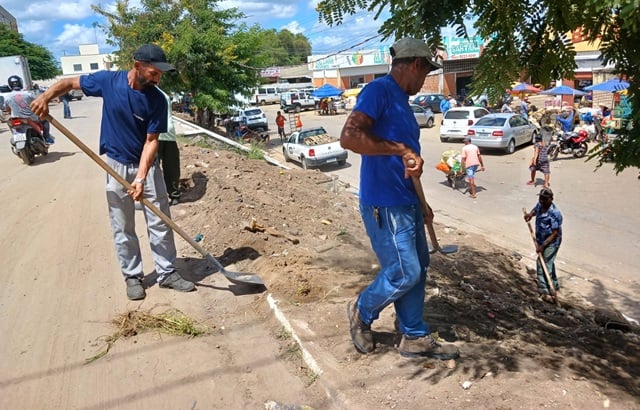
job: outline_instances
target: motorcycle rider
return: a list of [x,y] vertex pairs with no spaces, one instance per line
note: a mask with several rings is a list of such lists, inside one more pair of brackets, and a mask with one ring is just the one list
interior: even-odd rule
[[5,109],[10,110],[10,118],[19,118],[27,120],[33,129],[40,131],[47,144],[51,145],[56,141],[51,137],[49,131],[50,127],[48,121],[44,120],[40,121],[39,117],[31,111],[30,106],[35,97],[32,93],[23,89],[23,84],[22,80],[19,76],[13,75],[7,79],[8,86],[13,90],[6,96],[5,103]]

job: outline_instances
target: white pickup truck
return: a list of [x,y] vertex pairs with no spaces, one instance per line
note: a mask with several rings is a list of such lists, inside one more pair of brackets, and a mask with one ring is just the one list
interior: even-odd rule
[[345,165],[349,153],[340,146],[339,138],[335,137],[329,136],[323,127],[316,127],[305,130],[294,132],[289,137],[283,144],[283,155],[285,162],[293,161],[299,162],[304,169],[330,164]]

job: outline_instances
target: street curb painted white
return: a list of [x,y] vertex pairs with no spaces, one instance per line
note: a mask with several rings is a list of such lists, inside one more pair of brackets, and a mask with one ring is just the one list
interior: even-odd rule
[[307,365],[316,375],[320,376],[323,372],[317,362],[305,347],[300,339],[295,332],[289,321],[278,307],[278,301],[270,294],[267,295],[267,300],[276,318],[282,325],[295,341],[299,347],[304,361]]

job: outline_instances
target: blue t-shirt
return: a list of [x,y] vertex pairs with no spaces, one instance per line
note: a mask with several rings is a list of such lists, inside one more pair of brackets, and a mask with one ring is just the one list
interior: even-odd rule
[[[405,144],[420,155],[420,145],[419,141],[420,129],[409,105],[407,93],[401,89],[391,75],[387,75],[368,84],[358,95],[358,101],[352,110],[361,112],[373,120],[372,133],[380,138]],[[404,178],[405,169],[401,156],[381,155],[362,155],[360,179],[360,201],[363,205],[374,206],[393,206],[419,204],[411,178]]]
[[534,210],[536,217],[536,240],[538,244],[541,244],[551,235],[553,230],[558,229],[558,234],[555,240],[547,246],[559,247],[562,240],[562,226],[563,218],[559,209],[552,203],[548,210],[546,212],[542,212],[542,208],[539,202],[534,208]]
[[80,77],[80,84],[83,91],[87,96],[97,96],[103,98],[100,144],[99,152],[119,162],[126,164],[138,164],[141,156],[142,150],[148,134],[162,133],[167,131],[167,124],[168,106],[165,98],[159,90],[153,86],[148,87],[140,91],[132,89],[128,84],[127,71],[98,71],[98,72]]

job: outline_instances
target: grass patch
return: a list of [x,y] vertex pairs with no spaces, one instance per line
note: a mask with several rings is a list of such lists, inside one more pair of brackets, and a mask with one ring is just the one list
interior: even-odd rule
[[105,346],[99,353],[85,360],[85,365],[103,357],[108,353],[117,340],[130,337],[153,330],[169,335],[193,337],[200,336],[208,333],[208,329],[204,326],[199,325],[194,319],[190,318],[180,311],[176,309],[172,309],[160,314],[152,314],[151,312],[131,311],[117,315],[111,322],[118,327],[115,333],[104,338]]
[[251,159],[263,160],[264,158],[264,152],[263,150],[264,146],[262,143],[258,142],[254,142],[252,141],[248,152],[247,153],[248,158]]

